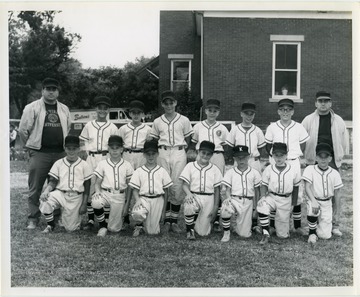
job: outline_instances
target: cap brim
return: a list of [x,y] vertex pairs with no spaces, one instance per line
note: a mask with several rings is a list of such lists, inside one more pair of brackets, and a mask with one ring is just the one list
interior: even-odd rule
[[236,157],[246,157],[251,155],[248,153],[234,153],[233,156]]
[[220,106],[216,105],[208,105],[204,108],[213,108],[220,109]]
[[96,105],[104,104],[105,105],[110,106],[110,103],[106,102],[97,102]]
[[322,150],[322,151],[317,152],[316,155],[325,154],[326,154],[330,156],[332,155],[331,152]]
[[136,111],[144,112],[144,110],[143,109],[134,107],[135,108],[131,108],[130,107],[129,112]]
[[249,111],[256,112],[256,110],[252,109],[244,109],[240,111],[242,112]]
[[213,152],[215,151],[207,148],[199,148],[199,152],[200,151],[202,150],[207,151],[211,153],[215,153]]
[[177,100],[173,97],[166,97],[162,99],[162,102],[169,99],[170,100],[176,101]]
[[143,151],[144,153],[151,152],[158,152],[158,149],[152,148],[148,148],[150,149],[147,149]]
[[53,87],[58,88],[58,85],[50,84],[44,85],[44,89],[46,87]]
[[287,152],[282,150],[274,150],[273,149],[272,154],[278,153],[287,154]]

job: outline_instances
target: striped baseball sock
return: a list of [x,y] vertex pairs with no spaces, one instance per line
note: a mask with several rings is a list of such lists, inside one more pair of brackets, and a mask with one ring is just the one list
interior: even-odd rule
[[165,214],[165,218],[164,223],[171,223],[171,203],[169,202],[167,202]]
[[187,215],[189,216],[185,216],[185,219],[186,229],[188,233],[191,229],[194,229],[194,215]]
[[104,210],[105,220],[107,223],[109,219],[110,210],[110,207],[106,206],[104,206]]
[[301,227],[301,204],[294,206],[293,209],[292,213],[293,217],[294,227],[296,229]]
[[275,217],[276,213],[275,211],[271,211],[270,214],[270,227],[276,228],[275,227]]
[[316,234],[317,224],[317,217],[311,216],[307,216],[307,218],[309,229],[309,235],[312,234]]
[[94,209],[94,212],[97,218],[99,225],[100,228],[107,228],[107,224],[105,220],[104,209],[102,208],[100,209]]
[[226,231],[230,230],[231,217],[229,218],[223,218],[221,219],[222,223],[223,230]]
[[260,224],[263,230],[263,234],[265,230],[266,230],[269,235],[269,216],[261,213],[258,213],[259,217]]
[[55,224],[53,212],[52,213],[46,214],[44,214],[46,222],[47,222],[47,225],[50,225],[53,229],[55,226]]
[[94,210],[91,204],[91,202],[89,202],[88,201],[87,206],[88,220],[90,221],[91,219],[94,223]]
[[177,225],[180,209],[181,205],[177,205],[171,204],[171,223],[176,223]]

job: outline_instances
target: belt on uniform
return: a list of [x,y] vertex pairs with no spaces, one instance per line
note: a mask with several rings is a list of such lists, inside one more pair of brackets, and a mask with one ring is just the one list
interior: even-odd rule
[[270,193],[277,196],[282,197],[288,197],[293,193],[285,194],[281,194],[269,191],[271,192],[268,193]]
[[120,193],[124,193],[125,191],[125,189],[116,190],[105,188],[101,188],[102,190],[115,194]]
[[224,153],[224,151],[214,151],[215,154]]
[[163,194],[160,194],[156,195],[140,195],[140,196],[152,199],[153,198],[157,198],[163,196]]
[[159,148],[162,149],[166,150],[171,149],[176,149],[181,150],[185,148],[185,146],[170,146],[160,145]]
[[198,195],[206,195],[211,196],[209,195],[214,195],[214,193],[199,192],[197,192],[191,191],[191,193]]
[[245,198],[246,199],[252,200],[254,197],[252,196],[244,196],[236,195],[232,195],[230,196],[235,197],[241,199]]
[[315,197],[316,200],[321,201],[326,201],[330,200],[335,196],[331,196],[329,197],[323,198],[319,198]]
[[64,193],[68,194],[72,195],[70,194],[74,194],[79,195],[83,193],[84,192],[80,192],[71,190],[67,191],[58,189],[56,189]]
[[135,153],[143,153],[143,149],[139,149],[135,150],[135,149],[124,148],[124,152]]
[[94,156],[100,154],[103,156],[106,156],[108,152],[109,151],[98,151],[94,152],[90,151],[89,154],[89,155]]

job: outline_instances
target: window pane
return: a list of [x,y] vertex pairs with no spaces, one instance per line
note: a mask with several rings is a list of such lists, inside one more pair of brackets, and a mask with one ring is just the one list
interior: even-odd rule
[[291,71],[276,71],[275,74],[275,94],[278,95],[283,95],[282,91],[282,87],[286,87],[288,91],[287,94],[283,94],[286,95],[298,95],[296,94],[297,86],[297,72]]
[[293,45],[277,44],[276,47],[276,58],[275,65],[276,69],[297,69],[297,45]]
[[173,80],[188,80],[189,78],[189,63],[188,61],[178,62],[175,61],[173,65],[174,65],[173,72]]
[[173,82],[173,92],[183,92],[184,90],[189,88],[189,86],[188,82]]
[[114,112],[110,112],[109,115],[109,119],[113,119],[112,120],[118,119],[118,112],[116,111],[112,111]]

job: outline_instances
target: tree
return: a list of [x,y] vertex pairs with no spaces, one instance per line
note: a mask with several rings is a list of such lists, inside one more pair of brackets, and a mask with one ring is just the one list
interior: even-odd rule
[[20,115],[25,106],[28,102],[32,90],[39,88],[40,82],[46,77],[62,77],[59,70],[61,65],[68,60],[70,54],[77,42],[81,40],[81,35],[66,32],[64,28],[53,24],[54,17],[58,11],[45,11],[41,12],[35,11],[24,11],[16,13],[12,11],[9,14],[9,72],[10,84],[9,88],[10,98],[10,103],[15,105]]
[[175,93],[176,98],[178,103],[177,108],[180,113],[188,117],[191,121],[196,121],[200,120],[200,113],[202,105],[202,101],[200,98],[196,98],[187,87],[184,87],[184,88],[176,92]]

